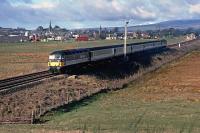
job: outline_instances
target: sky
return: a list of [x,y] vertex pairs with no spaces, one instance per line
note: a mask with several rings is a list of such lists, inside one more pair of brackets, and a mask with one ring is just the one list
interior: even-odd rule
[[14,28],[19,27],[23,27],[29,29],[34,29],[39,26],[48,27],[50,20],[52,21],[52,25],[58,25],[68,29],[98,27],[101,25],[103,27],[108,27],[123,26],[126,20],[130,20],[130,25],[135,25],[150,24],[165,21],[171,20],[190,19],[200,19],[200,0],[0,0],[0,27],[10,27]]

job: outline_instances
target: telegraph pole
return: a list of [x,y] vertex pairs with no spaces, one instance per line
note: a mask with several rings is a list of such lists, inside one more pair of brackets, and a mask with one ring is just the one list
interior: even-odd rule
[[125,23],[125,27],[124,40],[124,57],[126,60],[127,48],[127,28],[129,21],[126,21]]

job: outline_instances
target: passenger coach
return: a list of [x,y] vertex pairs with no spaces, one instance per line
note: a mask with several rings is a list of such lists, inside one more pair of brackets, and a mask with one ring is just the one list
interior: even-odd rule
[[[101,60],[122,56],[124,53],[124,46],[122,43],[121,45],[105,46],[101,47],[89,48],[80,49],[64,50],[56,51],[52,52],[49,56],[49,63],[48,61],[49,70],[52,72],[61,72],[65,67],[70,66],[77,64],[84,63],[92,61],[96,61]],[[140,52],[148,50],[162,48],[162,47],[166,47],[167,43],[166,40],[157,40],[159,41],[154,41],[138,43],[127,44],[127,54],[132,54],[136,52]]]

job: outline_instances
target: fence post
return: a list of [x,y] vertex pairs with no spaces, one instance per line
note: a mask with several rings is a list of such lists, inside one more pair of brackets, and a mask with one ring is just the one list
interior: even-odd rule
[[89,98],[91,95],[91,90],[89,88]]
[[70,103],[69,102],[69,92],[67,90],[66,94],[67,92],[67,103],[66,104]]
[[78,89],[78,100],[80,100],[81,96],[80,89]]
[[40,103],[39,110],[39,118],[41,116],[42,112],[42,105]]
[[62,101],[61,99],[61,103],[62,107],[65,103],[65,90],[63,90],[61,94],[62,99],[61,97]]
[[34,113],[35,111],[33,109],[31,116],[31,124],[35,123],[34,122],[35,117]]

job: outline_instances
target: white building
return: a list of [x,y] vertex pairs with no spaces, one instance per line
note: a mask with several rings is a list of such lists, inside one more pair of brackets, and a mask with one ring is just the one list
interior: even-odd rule
[[29,33],[30,32],[26,31],[24,36],[27,37],[29,36]]
[[196,39],[196,35],[193,33],[189,34],[186,36],[186,39],[187,41]]
[[59,41],[63,40],[63,37],[59,36],[57,36],[56,38],[55,36],[55,41]]

